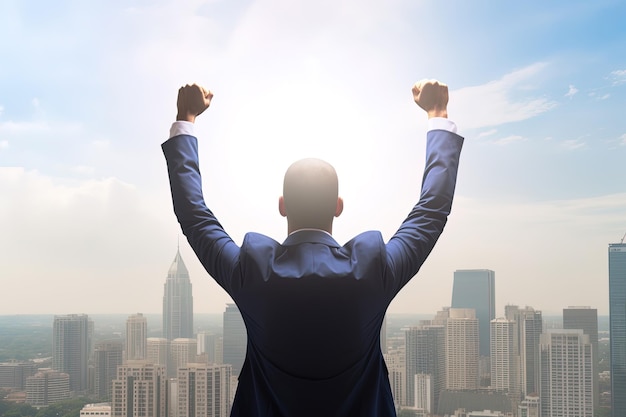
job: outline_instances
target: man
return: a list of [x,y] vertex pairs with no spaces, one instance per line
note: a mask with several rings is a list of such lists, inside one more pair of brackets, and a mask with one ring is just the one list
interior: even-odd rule
[[380,347],[380,330],[386,309],[399,290],[417,273],[442,231],[451,208],[463,138],[455,134],[456,126],[447,119],[448,88],[434,80],[425,80],[413,85],[414,101],[427,112],[429,119],[426,162],[420,199],[394,236],[385,245],[379,232],[364,232],[342,246],[331,237],[333,219],[341,214],[344,202],[338,197],[337,176],[332,166],[320,160],[308,159],[296,162],[287,170],[278,211],[286,217],[289,235],[282,244],[260,234],[248,233],[240,247],[234,243],[204,202],[198,163],[197,141],[192,132],[194,119],[209,107],[213,94],[196,84],[179,89],[177,122],[172,125],[170,139],[162,145],[167,162],[175,214],[191,246],[208,272],[231,296],[241,311],[248,334],[246,358],[240,376],[231,416],[306,417],[396,416],[387,371]]

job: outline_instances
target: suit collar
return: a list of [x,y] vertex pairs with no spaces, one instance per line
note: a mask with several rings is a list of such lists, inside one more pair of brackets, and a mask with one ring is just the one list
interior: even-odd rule
[[297,245],[303,243],[317,243],[339,248],[340,246],[330,234],[322,230],[312,229],[302,229],[294,232],[289,235],[283,243],[283,246],[292,246]]

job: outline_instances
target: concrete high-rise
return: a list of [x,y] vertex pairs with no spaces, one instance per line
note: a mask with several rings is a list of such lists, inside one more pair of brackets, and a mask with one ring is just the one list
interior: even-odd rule
[[610,350],[611,398],[612,417],[626,417],[626,245],[623,241],[618,244],[609,244],[609,300],[610,322]]
[[167,416],[168,404],[166,368],[160,365],[151,364],[146,361],[129,361],[118,368],[117,377],[112,383],[111,417],[153,417],[158,416],[163,417]]
[[499,391],[503,391],[507,392],[516,405],[520,399],[519,358],[517,343],[516,326],[515,321],[504,318],[499,318],[491,321],[491,358],[490,362],[491,366],[491,388]]
[[592,347],[588,336],[579,329],[565,329],[559,330],[553,329],[541,335],[540,342],[540,398],[541,416],[564,416],[593,417],[593,390],[592,375],[593,371],[592,360]]
[[388,352],[383,355],[388,371],[388,376],[394,400],[396,407],[407,405],[406,398],[406,365],[405,350],[404,346],[399,346],[401,347],[388,349]]
[[96,343],[94,350],[94,381],[93,394],[100,400],[110,400],[111,396],[111,385],[117,374],[117,367],[123,364],[123,344],[121,340],[114,340],[112,341],[103,341]]
[[190,363],[195,363],[197,355],[197,343],[196,339],[184,338],[178,338],[170,342],[170,359],[168,365],[168,377],[176,377],[178,369],[185,367]]
[[178,338],[193,338],[193,307],[192,286],[188,271],[178,250],[174,260],[170,266],[164,286],[163,309],[163,337],[168,340],[172,340]]
[[91,348],[91,338],[93,330],[93,324],[89,319],[87,315],[81,315],[73,314],[69,315],[55,316],[53,324],[53,369],[68,374],[70,379],[70,391],[77,393],[86,393],[89,387],[88,378],[88,364]]
[[197,417],[201,416],[212,417],[228,417],[230,410],[231,386],[231,365],[215,365],[191,363],[178,369],[178,417]]
[[35,407],[46,407],[56,402],[68,399],[70,398],[70,376],[66,373],[53,370],[48,368],[38,370],[35,375],[31,376],[26,379],[26,403]]
[[515,321],[517,349],[519,353],[520,361],[519,373],[521,394],[522,398],[529,395],[538,395],[539,391],[539,362],[540,358],[539,351],[539,346],[540,336],[543,332],[543,323],[541,311],[535,310],[531,307],[520,308],[516,306],[505,306],[506,318]]
[[147,358],[147,340],[148,336],[147,331],[147,318],[140,313],[129,316],[126,322],[126,360],[142,360]]
[[168,363],[169,359],[169,341],[164,338],[156,338],[152,337],[147,339],[147,361],[150,363],[161,365],[167,368]]
[[588,335],[592,347],[593,377],[593,399],[595,408],[599,406],[599,400],[598,359],[598,319],[597,310],[590,307],[568,307],[563,310],[563,329],[582,329],[584,334]]
[[490,324],[491,320],[495,319],[495,272],[487,269],[478,269],[474,270],[458,270],[454,272],[452,299],[451,308],[470,308],[475,310],[479,326],[479,342],[480,356],[488,358],[490,355]]
[[[435,407],[438,403],[440,393],[445,387],[445,327],[441,325],[423,325],[405,330],[406,394],[405,405],[417,408],[416,385],[415,387],[416,375],[423,375],[417,380],[428,383],[421,386],[417,392],[423,393],[425,388],[429,388],[427,403]],[[423,397],[419,402],[423,405],[425,401]],[[422,377],[429,374],[429,378]]]
[[227,304],[226,308],[223,314],[223,363],[232,365],[232,374],[238,377],[244,362],[246,353],[247,339],[246,327],[238,307],[234,304]]
[[452,390],[471,390],[479,388],[479,325],[474,309],[464,309],[450,308],[448,311],[449,316],[446,321],[446,346],[445,350],[446,376],[446,388]]

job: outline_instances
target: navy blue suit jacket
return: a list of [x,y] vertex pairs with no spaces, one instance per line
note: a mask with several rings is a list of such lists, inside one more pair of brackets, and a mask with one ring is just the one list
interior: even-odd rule
[[370,231],[359,235],[342,246],[324,231],[304,230],[291,234],[282,244],[264,235],[248,232],[240,247],[231,239],[204,202],[198,162],[197,141],[195,137],[184,135],[173,137],[162,145],[167,162],[175,214],[191,246],[210,275],[228,292],[240,309],[248,334],[246,358],[240,376],[231,416],[338,417],[366,416],[383,417],[396,415],[386,367],[380,347],[380,330],[386,309],[396,294],[417,272],[434,246],[444,227],[451,208],[463,138],[451,132],[437,130],[428,132],[426,162],[420,199],[393,237],[385,245],[380,232]]

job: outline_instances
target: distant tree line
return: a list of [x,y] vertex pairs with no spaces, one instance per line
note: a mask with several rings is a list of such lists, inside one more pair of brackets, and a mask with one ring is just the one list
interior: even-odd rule
[[58,402],[45,408],[37,409],[27,404],[17,404],[4,401],[0,401],[0,416],[5,417],[79,417],[81,408],[92,401],[85,398],[76,398]]

